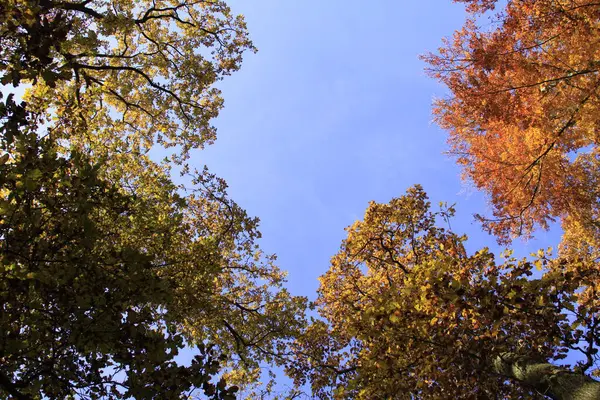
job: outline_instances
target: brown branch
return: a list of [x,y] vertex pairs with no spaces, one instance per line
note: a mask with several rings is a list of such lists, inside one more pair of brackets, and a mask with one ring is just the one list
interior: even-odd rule
[[77,11],[92,16],[97,19],[102,19],[106,16],[93,9],[85,6],[92,0],[87,0],[80,3],[68,3],[70,2],[52,3],[50,4],[50,8],[55,8],[70,11]]
[[599,72],[597,69],[586,69],[560,77],[548,79],[529,84],[525,84],[517,86],[510,87],[482,93],[478,95],[484,95],[497,94],[514,90],[518,90],[542,85],[542,84],[561,81],[562,80],[568,80],[576,76]]

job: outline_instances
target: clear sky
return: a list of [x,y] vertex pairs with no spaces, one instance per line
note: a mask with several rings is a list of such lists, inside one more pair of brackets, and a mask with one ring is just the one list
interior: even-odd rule
[[[246,15],[249,30],[259,52],[247,56],[241,70],[221,83],[225,99],[225,107],[216,123],[219,130],[217,143],[195,156],[195,164],[205,164],[229,183],[231,196],[252,215],[261,217],[262,249],[278,255],[280,267],[289,271],[289,287],[293,294],[314,297],[318,284],[317,278],[328,269],[330,257],[335,254],[345,234],[344,228],[362,216],[370,200],[385,202],[404,193],[414,183],[422,184],[435,207],[441,201],[456,203],[458,212],[452,227],[456,231],[470,235],[469,250],[495,245],[494,239],[482,232],[471,214],[487,210],[482,195],[460,181],[460,172],[451,159],[443,153],[446,148],[445,134],[431,122],[431,99],[444,95],[444,88],[424,74],[424,63],[417,57],[440,46],[441,39],[461,27],[465,16],[463,6],[447,0],[400,1],[314,0],[234,0],[229,2],[235,12]],[[540,247],[557,244],[558,236],[541,232],[536,241],[516,243],[517,254],[526,255]]]

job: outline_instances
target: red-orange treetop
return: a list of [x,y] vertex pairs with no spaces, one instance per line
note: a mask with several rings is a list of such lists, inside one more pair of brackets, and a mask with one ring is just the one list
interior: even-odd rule
[[[450,97],[436,101],[434,108],[436,122],[449,132],[450,153],[455,155],[464,172],[464,177],[489,195],[494,217],[481,217],[485,227],[502,241],[521,235],[528,235],[538,226],[546,229],[551,221],[573,215],[588,222],[595,220],[597,199],[598,151],[600,118],[598,93],[600,60],[600,3],[589,0],[534,0],[510,1],[499,13],[494,0],[461,0],[471,15],[463,27],[447,40],[437,54],[429,54],[425,58],[429,65],[429,73],[450,88]],[[492,14],[490,23],[480,24],[487,14]]]

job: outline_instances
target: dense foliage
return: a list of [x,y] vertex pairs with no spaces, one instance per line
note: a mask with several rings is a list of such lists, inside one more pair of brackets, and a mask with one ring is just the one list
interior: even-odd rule
[[[3,155],[0,168],[1,207],[0,234],[2,238],[0,300],[2,305],[0,343],[0,391],[17,399],[36,399],[41,394],[49,398],[66,398],[76,394],[83,398],[177,398],[197,387],[216,398],[231,398],[236,389],[225,390],[224,381],[217,386],[210,382],[219,369],[220,355],[203,346],[189,368],[178,366],[173,359],[187,342],[177,328],[177,322],[165,307],[173,303],[177,282],[172,275],[165,279],[161,276],[170,259],[159,260],[133,240],[138,219],[154,218],[155,205],[148,199],[124,195],[117,186],[99,178],[98,171],[102,166],[75,152],[61,157],[55,142],[49,137],[39,138],[35,119],[9,98],[3,111],[2,142]],[[169,245],[171,238],[153,227],[146,227],[146,232]],[[171,217],[179,217],[175,210],[170,210]]]
[[[224,1],[164,0],[4,0],[0,2],[0,84],[26,89],[21,102],[11,95],[0,96],[0,398],[145,399],[199,397],[226,400],[244,394],[251,398],[273,396],[274,379],[262,383],[264,365],[284,366],[296,385],[293,397],[310,385],[313,397],[325,399],[434,399],[509,398],[600,399],[599,360],[600,332],[598,186],[598,81],[600,5],[586,0],[509,0],[497,14],[497,0],[461,0],[472,17],[437,54],[429,55],[430,73],[449,87],[451,96],[435,103],[436,120],[450,132],[450,145],[468,179],[489,195],[495,218],[480,217],[486,228],[504,242],[561,218],[565,229],[560,247],[515,260],[508,251],[501,261],[486,248],[467,252],[467,238],[450,230],[453,207],[433,211],[420,185],[386,204],[370,203],[363,220],[354,223],[321,283],[312,320],[305,320],[306,298],[292,296],[283,286],[285,275],[257,245],[259,223],[227,196],[227,184],[205,168],[191,168],[190,153],[216,140],[211,122],[224,104],[215,83],[239,69],[245,52],[254,50],[242,17],[234,15]],[[178,357],[184,349],[195,356],[187,363]],[[493,23],[484,29],[477,24],[488,15]],[[579,360],[562,365],[567,354]]]
[[[453,214],[452,207],[433,213],[424,191],[417,186],[387,204],[370,203],[364,218],[351,226],[338,254],[333,257],[330,270],[320,278],[321,284],[316,305],[321,317],[313,320],[297,343],[296,352],[299,361],[288,369],[299,384],[308,382],[317,398],[400,399],[541,398],[546,395],[556,399],[592,399],[600,395],[600,385],[585,374],[598,374],[599,319],[600,303],[596,294],[598,272],[596,259],[586,257],[575,260],[566,256],[555,258],[541,251],[534,259],[515,260],[508,254],[501,263],[485,247],[470,255],[465,249],[466,238],[445,228]],[[563,359],[569,351],[580,352],[584,359],[572,371],[547,362]],[[589,391],[593,397],[567,397],[584,390]],[[532,279],[536,267],[545,271],[541,277]]]
[[[466,238],[449,230],[452,207],[432,213],[424,191],[418,186],[387,204],[371,203],[363,219],[348,228],[348,236],[322,280],[316,305],[319,315],[306,328],[294,347],[299,361],[288,369],[298,384],[309,383],[318,398],[408,399],[421,398],[521,398],[600,399],[600,384],[591,377],[598,375],[598,360],[600,303],[597,288],[600,282],[598,212],[598,77],[600,5],[587,0],[537,1],[456,0],[466,4],[470,18],[437,53],[426,56],[430,74],[448,86],[451,96],[437,101],[434,108],[437,122],[450,133],[450,152],[456,156],[466,178],[488,195],[495,216],[477,216],[503,244],[520,235],[530,236],[536,227],[547,228],[557,217],[563,221],[564,237],[554,256],[549,248],[520,261],[508,255],[500,262],[485,248],[472,253],[466,251]],[[561,365],[562,358],[576,359],[580,361]]]
[[557,218],[567,219],[566,230],[572,224],[585,224],[596,230],[598,225],[598,128],[600,40],[600,8],[597,2],[586,0],[539,0],[509,1],[498,10],[493,9],[501,3],[494,0],[459,0],[468,6],[470,18],[437,53],[425,57],[430,65],[429,73],[449,87],[451,96],[437,102],[434,109],[437,122],[450,133],[450,149],[464,169],[464,176],[487,194],[493,207],[493,217],[481,216],[486,228],[505,242],[511,237],[531,233],[536,226],[546,227]]
[[29,82],[36,84],[31,96],[36,99],[39,110],[49,112],[70,123],[65,129],[73,141],[82,134],[68,130],[76,121],[92,129],[94,141],[114,149],[147,150],[155,141],[165,146],[180,146],[183,153],[211,142],[215,137],[215,131],[210,122],[222,106],[222,100],[213,84],[239,68],[244,51],[253,49],[242,17],[233,15],[224,1],[160,1],[88,0],[80,1],[22,0],[5,0],[0,6],[0,80],[3,84]]
[[[2,327],[0,342],[0,393],[17,398],[99,398],[176,398],[202,392],[215,398],[231,398],[239,385],[260,380],[260,363],[276,362],[302,320],[304,299],[291,296],[282,286],[284,275],[256,245],[258,219],[251,218],[227,196],[225,182],[204,169],[191,170],[186,163],[190,151],[213,141],[216,133],[210,123],[223,103],[213,83],[239,68],[243,51],[252,50],[242,17],[235,17],[224,2],[122,1],[7,1],[0,4],[0,82],[13,85],[29,84],[22,104],[7,96],[2,105],[0,211]],[[199,354],[190,365],[179,364],[174,357],[185,347]],[[172,181],[172,166],[180,163],[185,185]],[[150,150],[161,151],[167,156],[161,164],[150,158]]]

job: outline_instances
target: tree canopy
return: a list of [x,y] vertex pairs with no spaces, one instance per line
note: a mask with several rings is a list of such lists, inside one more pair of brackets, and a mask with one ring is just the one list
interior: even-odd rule
[[[223,104],[214,83],[239,68],[243,51],[253,50],[242,17],[233,15],[224,2],[122,1],[8,1],[0,6],[0,81],[4,84],[30,84],[21,104],[9,95],[0,108],[2,118],[0,212],[2,323],[6,328],[0,339],[0,393],[17,398],[178,398],[203,391],[208,397],[231,399],[239,384],[257,383],[261,374],[260,363],[276,363],[302,321],[305,299],[291,296],[282,286],[285,274],[274,265],[274,256],[263,255],[256,243],[258,219],[249,217],[226,193],[227,184],[206,169],[191,170],[186,162],[190,151],[213,142],[216,130],[209,124]],[[190,366],[184,366],[174,358],[184,346],[199,353]],[[182,164],[182,184],[172,181],[172,162]],[[163,162],[156,162],[149,154],[151,149],[166,151],[172,148]]]
[[[426,56],[430,74],[449,87],[451,95],[434,103],[435,120],[449,132],[450,153],[456,156],[466,179],[488,195],[494,216],[477,216],[502,244],[520,235],[531,236],[537,227],[547,228],[557,217],[563,221],[564,237],[554,255],[550,249],[516,260],[509,251],[500,262],[486,247],[474,252],[466,251],[466,236],[452,232],[449,222],[454,212],[451,206],[434,213],[420,185],[386,204],[370,203],[363,220],[351,225],[338,253],[333,257],[329,271],[322,277],[316,307],[319,312],[296,342],[297,363],[288,367],[297,384],[309,384],[317,397],[373,399],[522,398],[587,399],[600,398],[600,383],[591,377],[598,376],[598,241],[597,71],[600,7],[591,1],[508,1],[501,6],[497,0],[456,0],[466,4],[470,16],[464,26],[437,53]],[[580,361],[561,364],[568,354],[572,360],[578,352]]]
[[[597,230],[598,194],[598,68],[600,57],[600,9],[596,2],[585,0],[541,0],[509,1],[498,10],[493,10],[500,3],[494,0],[459,0],[467,5],[470,17],[462,28],[446,41],[438,53],[426,56],[430,74],[450,88],[450,96],[437,101],[434,108],[437,122],[449,132],[450,153],[455,155],[464,172],[464,177],[487,194],[493,208],[493,216],[481,216],[485,227],[504,241],[519,235],[529,235],[538,226],[545,228],[557,218],[568,220],[566,228],[573,224],[585,224]],[[488,15],[490,23],[482,23]]]
[[[3,84],[29,82],[36,84],[32,94],[40,110],[52,110],[53,117],[68,118],[72,125],[76,121],[94,131],[93,139],[112,149],[122,147],[143,151],[156,142],[166,147],[179,146],[184,156],[190,149],[200,147],[215,140],[215,129],[209,124],[222,106],[220,92],[212,84],[240,68],[243,52],[254,49],[248,37],[243,17],[234,15],[224,1],[151,1],[87,0],[81,1],[10,0],[2,2],[0,45],[0,80]],[[72,141],[81,134],[67,131]]]
[[[560,257],[554,258],[542,250],[535,258],[518,260],[507,254],[501,263],[486,247],[470,254],[465,250],[466,236],[460,236],[447,228],[454,212],[452,207],[433,212],[423,189],[415,185],[405,195],[386,204],[370,203],[363,220],[351,225],[339,252],[333,257],[329,271],[320,278],[321,286],[316,304],[319,316],[310,323],[296,344],[297,363],[288,369],[298,384],[309,383],[315,396],[324,399],[415,399],[525,398],[590,399],[600,396],[600,384],[587,375],[600,372],[597,355],[600,338],[596,259]],[[569,351],[580,352],[583,360],[571,370],[558,364]],[[531,278],[536,268],[546,271],[540,278]]]
[[[263,383],[265,365],[283,366],[298,388],[310,387],[314,397],[322,399],[400,399],[543,398],[584,400],[600,398],[598,347],[600,343],[598,180],[598,82],[600,6],[588,0],[510,0],[494,15],[498,0],[464,0],[471,18],[437,53],[427,56],[430,74],[450,87],[450,96],[435,103],[437,123],[449,131],[451,148],[468,179],[489,195],[494,217],[480,216],[485,228],[505,243],[560,218],[565,229],[561,245],[518,260],[508,250],[500,259],[486,248],[468,252],[467,238],[449,228],[455,209],[442,203],[436,212],[419,184],[386,204],[371,202],[363,218],[347,228],[347,236],[322,278],[312,318],[306,318],[307,299],[287,292],[284,272],[258,247],[258,223],[228,196],[226,182],[205,168],[190,166],[191,153],[215,141],[216,131],[211,122],[224,104],[216,83],[240,68],[244,53],[254,50],[243,17],[235,15],[224,1],[161,0],[5,0],[0,3],[0,85],[27,86],[22,99],[2,94],[0,101],[0,396],[22,400],[70,398],[93,399],[176,399],[194,397],[227,400],[239,397],[242,388],[249,398],[272,394],[274,379]],[[177,358],[183,350],[195,352],[189,364]],[[483,28],[477,23],[489,15],[493,24]],[[566,355],[579,359],[565,364]]]
[[[38,138],[36,120],[20,110],[22,119],[2,113],[4,118],[2,148],[5,152],[0,167],[1,208],[0,233],[2,240],[0,294],[2,331],[0,335],[0,392],[17,399],[66,398],[76,395],[82,398],[178,398],[198,387],[216,399],[231,398],[236,388],[226,389],[224,382],[216,385],[210,380],[220,370],[221,355],[204,345],[189,367],[178,366],[173,359],[187,342],[178,328],[178,321],[166,308],[173,304],[177,282],[172,275],[166,280],[161,275],[169,259],[162,262],[132,240],[131,227],[135,229],[136,219],[152,217],[152,202],[147,199],[124,195],[117,186],[99,178],[98,171],[101,167],[76,151],[64,158],[51,138]],[[168,235],[148,226],[145,231],[160,241],[160,234],[168,244]],[[18,111],[20,106],[8,99],[6,108]],[[10,122],[15,122],[19,129],[11,131]],[[173,208],[170,217],[180,217]],[[143,217],[140,208],[150,211]]]
[[[298,362],[287,368],[298,384],[309,384],[318,399],[395,399],[508,398],[600,399],[600,383],[591,377],[599,376],[598,285],[598,203],[598,75],[600,6],[592,1],[516,1],[456,0],[466,4],[469,17],[464,26],[436,53],[425,56],[430,74],[448,87],[451,95],[434,103],[435,120],[449,132],[450,153],[456,156],[465,178],[488,195],[494,216],[478,216],[486,229],[505,245],[518,236],[531,236],[537,227],[547,228],[556,218],[563,220],[564,236],[556,252],[542,250],[528,258],[514,259],[508,251],[500,262],[487,248],[467,252],[467,238],[449,229],[454,208],[443,206],[434,213],[420,185],[386,204],[370,203],[363,220],[353,224],[326,274],[322,276],[316,308],[320,316],[313,318],[294,345]],[[572,361],[579,353],[579,361],[563,364],[567,354]]]

